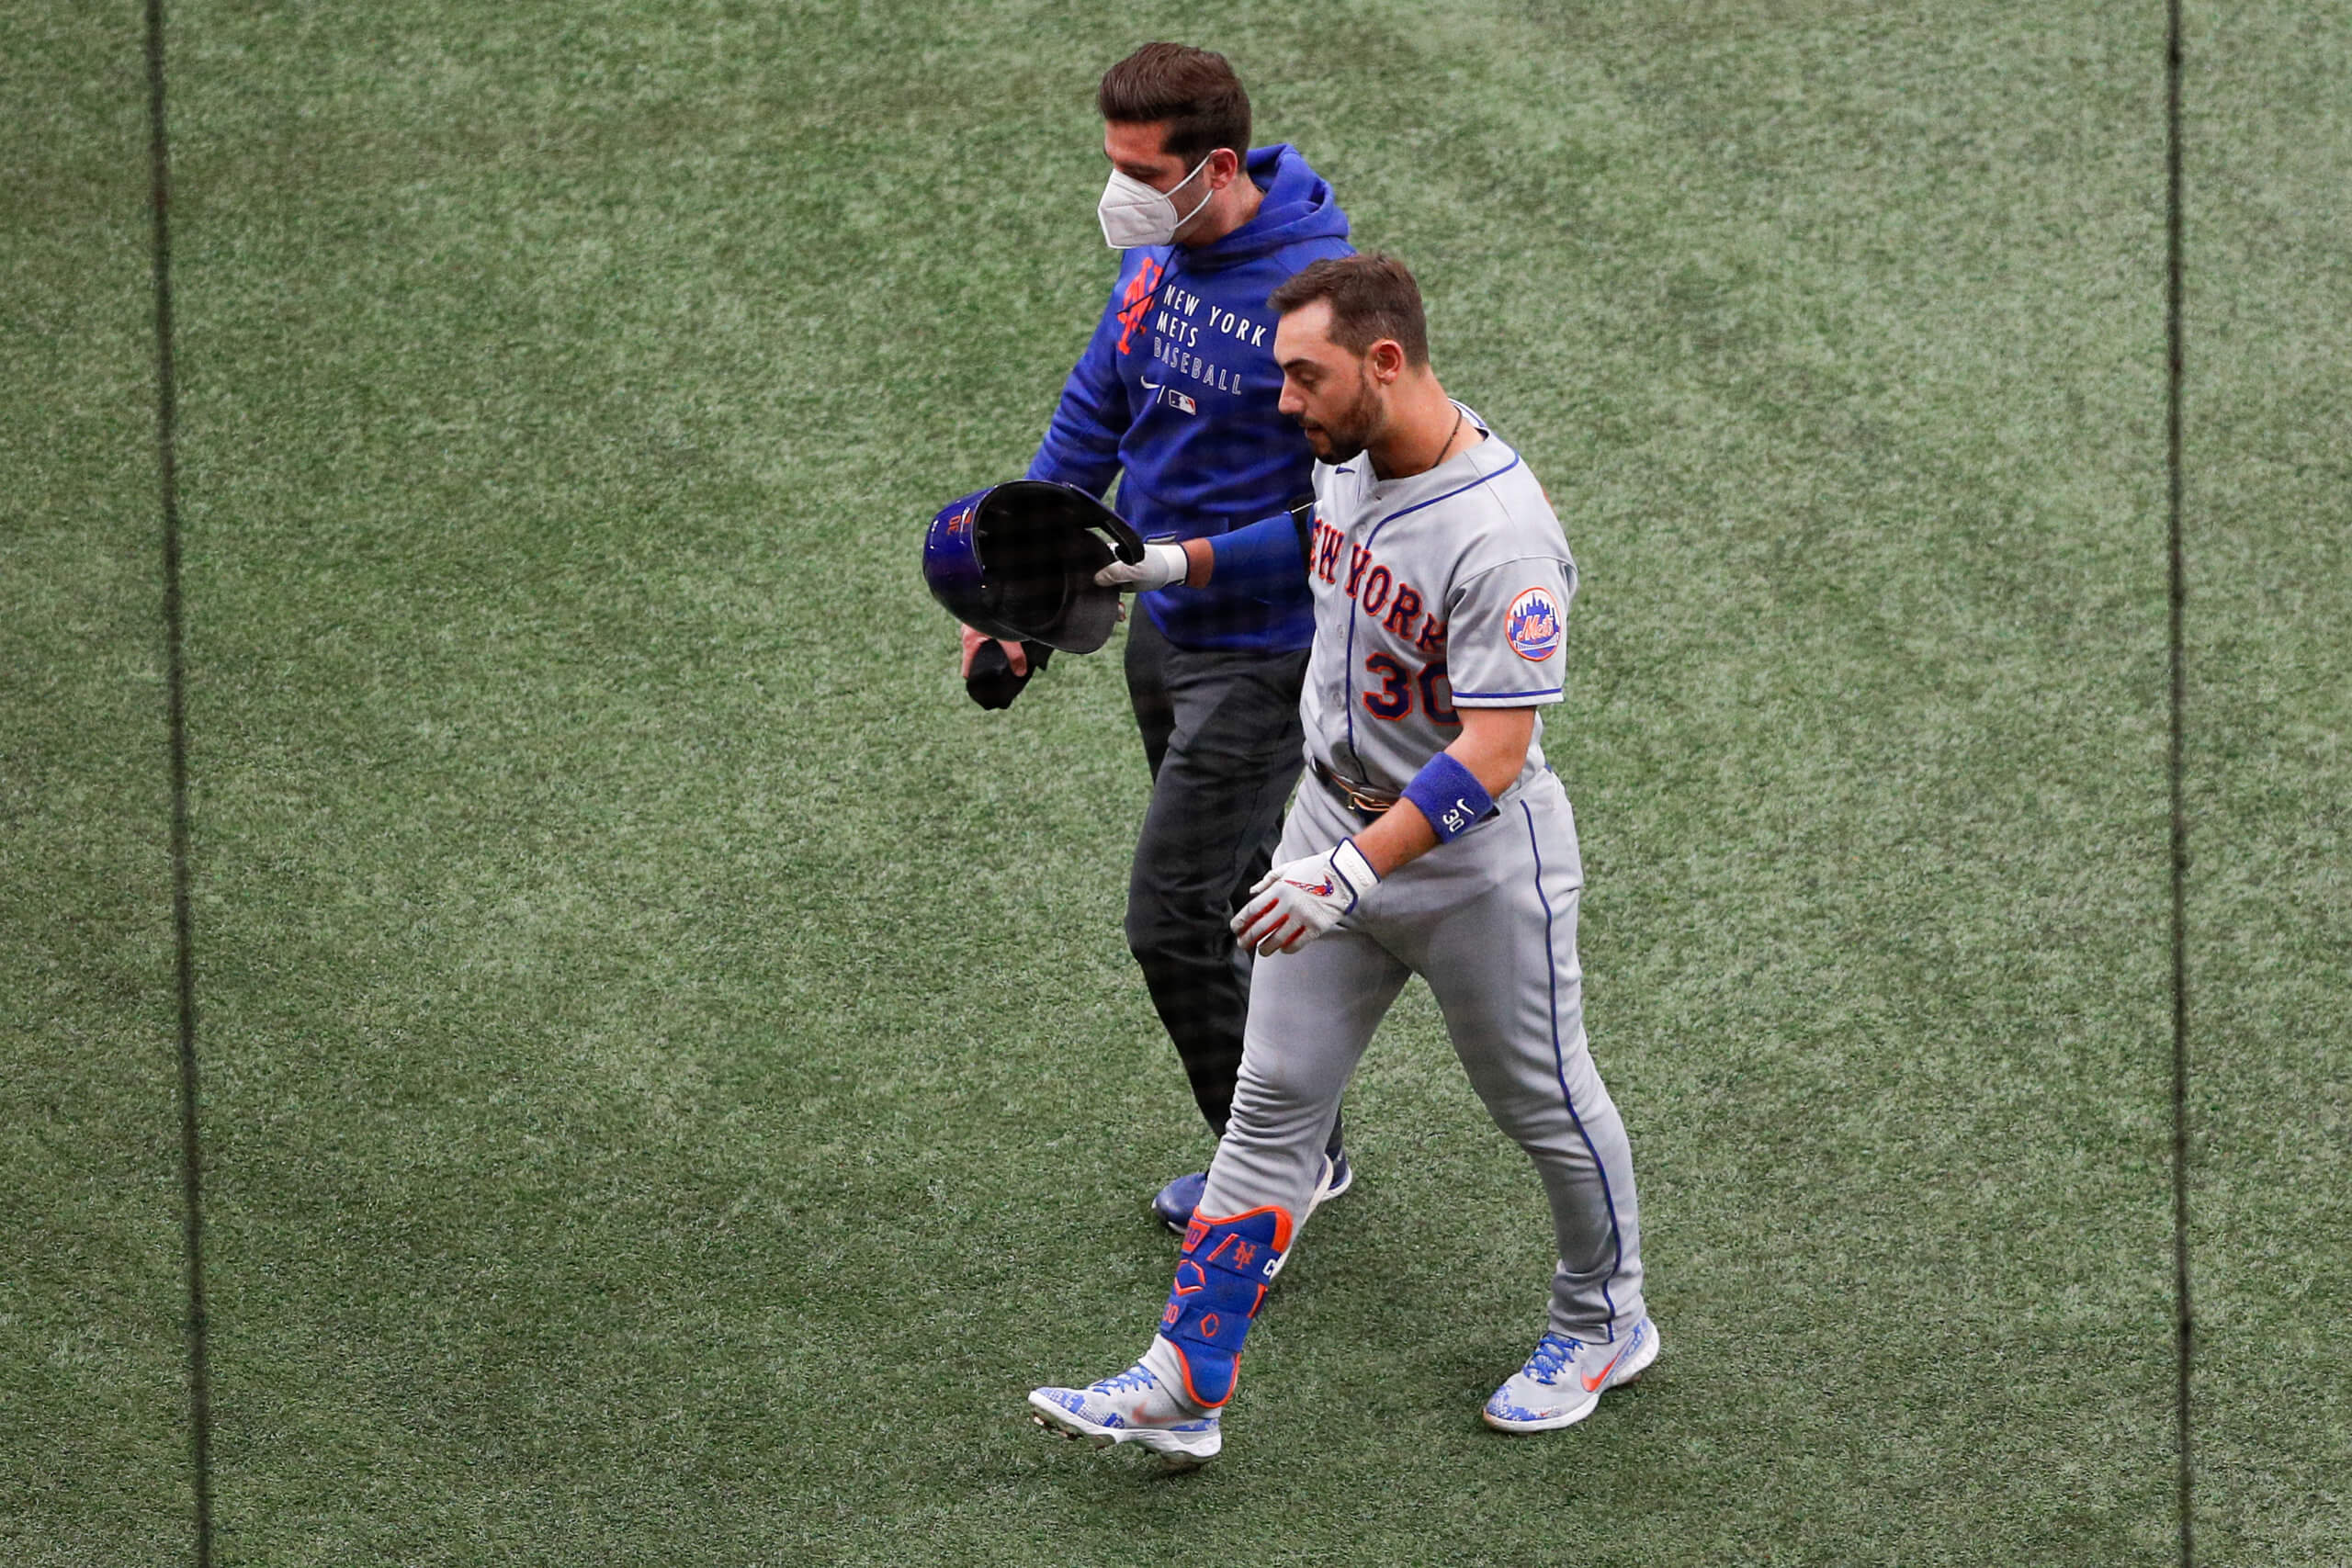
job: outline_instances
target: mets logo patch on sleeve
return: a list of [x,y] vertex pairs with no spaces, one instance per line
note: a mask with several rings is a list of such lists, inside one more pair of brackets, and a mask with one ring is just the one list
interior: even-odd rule
[[1513,650],[1524,660],[1537,662],[1550,658],[1560,647],[1562,637],[1562,620],[1556,598],[1548,588],[1537,587],[1525,591],[1511,603],[1506,614],[1506,636]]

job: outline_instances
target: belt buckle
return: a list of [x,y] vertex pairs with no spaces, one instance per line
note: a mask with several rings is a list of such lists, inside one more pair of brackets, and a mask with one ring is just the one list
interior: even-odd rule
[[1335,771],[1325,767],[1321,771],[1328,782],[1338,789],[1352,808],[1366,816],[1378,816],[1395,805],[1395,799],[1379,797],[1360,790]]

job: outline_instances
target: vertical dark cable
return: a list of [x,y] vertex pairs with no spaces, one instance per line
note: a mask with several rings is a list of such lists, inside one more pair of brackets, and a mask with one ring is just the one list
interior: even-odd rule
[[146,0],[153,274],[157,354],[157,437],[163,522],[171,812],[170,844],[176,961],[179,1088],[187,1301],[190,1437],[195,1503],[195,1556],[198,1568],[209,1568],[211,1561],[210,1409],[202,1247],[201,1166],[198,1110],[197,1024],[191,910],[180,531],[175,468],[175,389],[168,222],[168,164],[164,110],[164,40],[162,0]]
[[2193,1477],[2190,1412],[2192,1328],[2189,1285],[2188,1084],[2188,1056],[2186,887],[2188,857],[2184,784],[2185,660],[2184,634],[2186,585],[2183,541],[2183,175],[2182,114],[2183,49],[2181,0],[2169,0],[2166,74],[2167,190],[2167,476],[2168,487],[2169,718],[2173,1156],[2177,1455],[2181,1568],[2193,1568]]

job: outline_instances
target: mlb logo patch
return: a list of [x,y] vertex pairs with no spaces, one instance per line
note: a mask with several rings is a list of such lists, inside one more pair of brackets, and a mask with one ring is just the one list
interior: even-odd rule
[[1525,660],[1541,661],[1549,658],[1559,649],[1562,637],[1562,619],[1555,597],[1547,588],[1535,587],[1525,591],[1513,601],[1506,614],[1506,637],[1515,652]]

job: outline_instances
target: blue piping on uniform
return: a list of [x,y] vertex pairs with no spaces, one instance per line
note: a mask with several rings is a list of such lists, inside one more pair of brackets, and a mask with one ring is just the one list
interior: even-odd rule
[[[1353,744],[1353,711],[1358,696],[1353,682],[1355,669],[1352,656],[1353,630],[1357,616],[1352,611],[1347,616],[1348,632],[1342,674],[1348,749],[1358,768],[1362,767],[1362,759]],[[1363,548],[1369,549],[1382,528],[1389,522],[1444,501],[1508,473],[1521,463],[1521,458],[1515,451],[1512,461],[1493,474],[1483,476],[1453,490],[1382,518],[1365,536]]]
[[1466,699],[1489,699],[1511,697],[1533,697],[1562,694],[1563,687],[1555,687],[1520,692],[1466,692],[1455,691],[1451,694],[1455,700]]
[[1353,683],[1354,667],[1352,655],[1353,631],[1357,616],[1352,611],[1346,614],[1347,633],[1341,674],[1341,700],[1346,720],[1346,734],[1351,771],[1363,772],[1362,759],[1354,745],[1353,733],[1353,712],[1359,694]]
[[1380,520],[1366,536],[1364,547],[1369,548],[1376,538],[1377,534],[1387,523],[1438,503],[1504,475],[1520,466],[1522,460],[1515,452],[1512,461],[1492,474],[1482,476],[1464,485],[1431,499],[1405,508]]
[[[1527,824],[1536,868],[1535,886],[1545,917],[1546,956],[1550,1017],[1556,1076],[1566,1109],[1600,1177],[1610,1218],[1610,1226],[1615,1258],[1611,1278],[1623,1271],[1623,1244],[1606,1168],[1576,1109],[1566,1079],[1557,1028],[1556,998],[1556,964],[1552,939],[1553,913],[1542,886],[1543,864],[1531,808],[1522,798],[1521,807]],[[1602,1284],[1604,1303],[1611,1314],[1610,1339],[1613,1341],[1616,1310],[1606,1280]]]

